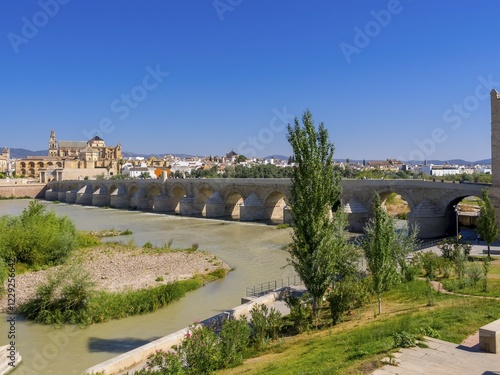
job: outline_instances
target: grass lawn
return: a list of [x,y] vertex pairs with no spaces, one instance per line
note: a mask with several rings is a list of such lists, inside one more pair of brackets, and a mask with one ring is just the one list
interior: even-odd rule
[[[217,373],[221,374],[353,374],[368,373],[381,366],[380,360],[393,350],[394,342],[391,335],[403,331],[418,334],[424,329],[435,333],[443,340],[459,343],[487,323],[500,318],[500,301],[446,295],[431,291],[427,283],[423,281],[416,281],[402,285],[383,295],[383,314],[375,317],[376,305],[375,301],[350,315],[343,323],[320,331],[315,331],[284,339],[268,349],[267,353],[259,357],[248,360],[241,366]],[[429,302],[434,305],[428,307]]]

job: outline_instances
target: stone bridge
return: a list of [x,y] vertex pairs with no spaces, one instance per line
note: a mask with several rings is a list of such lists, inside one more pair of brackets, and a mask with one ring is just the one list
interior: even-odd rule
[[[49,182],[45,196],[47,200],[96,206],[147,211],[213,218],[231,218],[243,221],[256,221],[291,222],[291,214],[288,205],[291,183],[289,179],[171,179],[166,181],[158,180],[125,180],[59,181]],[[372,202],[377,192],[380,196],[383,203],[392,192],[399,194],[408,204],[411,211],[408,217],[410,224],[419,224],[421,238],[431,238],[454,233],[456,224],[456,216],[453,206],[469,195],[481,197],[482,189],[489,186],[480,184],[438,182],[415,180],[342,180],[343,193],[341,199],[342,207],[347,214],[351,231],[360,231],[371,215]]]

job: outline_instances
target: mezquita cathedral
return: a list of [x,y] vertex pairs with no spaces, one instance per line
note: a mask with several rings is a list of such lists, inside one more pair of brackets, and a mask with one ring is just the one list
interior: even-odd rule
[[54,130],[50,132],[48,156],[30,156],[25,159],[20,159],[16,161],[16,174],[38,179],[42,182],[47,182],[52,180],[93,178],[98,175],[110,176],[116,174],[121,170],[120,161],[122,158],[121,145],[117,145],[116,147],[106,146],[104,140],[96,135],[88,141],[57,141]]

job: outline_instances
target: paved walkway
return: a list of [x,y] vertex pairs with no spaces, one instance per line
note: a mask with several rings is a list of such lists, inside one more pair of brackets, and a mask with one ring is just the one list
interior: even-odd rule
[[[487,245],[482,241],[478,245],[476,241],[471,242],[472,247],[470,255],[487,255],[486,253],[487,249]],[[500,242],[495,242],[490,245],[491,257],[500,255]],[[442,255],[441,250],[436,246],[428,248],[416,251],[419,252],[425,252],[432,251],[438,255]]]
[[[403,349],[394,354],[395,358],[395,364],[388,364],[372,373],[374,375],[392,375],[396,374],[407,375],[416,375],[420,374],[433,375],[491,375],[500,374],[500,355],[482,352],[478,351],[478,344],[472,348],[426,337],[429,348],[422,348],[418,347]],[[384,362],[390,363],[387,357]]]

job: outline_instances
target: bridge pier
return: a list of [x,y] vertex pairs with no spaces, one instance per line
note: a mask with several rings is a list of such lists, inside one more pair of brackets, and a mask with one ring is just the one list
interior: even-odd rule
[[199,209],[196,206],[196,200],[193,195],[190,195],[180,198],[179,203],[179,214],[183,216],[189,216],[196,215],[201,213]]
[[53,201],[58,200],[58,191],[55,191],[51,189],[48,189],[45,194],[45,199],[49,201]]
[[86,185],[78,191],[76,197],[76,201],[75,203],[83,205],[92,205],[93,191],[92,186],[90,185]]
[[130,202],[130,206],[131,206],[138,209],[139,210],[146,210],[149,208],[148,205],[148,199],[146,193],[146,191],[142,188],[140,188],[131,198]]
[[65,202],[70,204],[74,204],[76,201],[77,191],[75,190],[68,190],[67,192],[66,190]]
[[226,216],[224,200],[223,199],[219,192],[216,192],[211,195],[208,200],[206,204],[206,206],[205,217],[212,218]]
[[293,222],[292,210],[290,206],[289,207],[288,205],[283,208],[283,223],[288,224],[292,224]]
[[58,199],[56,199],[60,202],[66,202],[66,192],[62,191],[59,191],[58,194]]
[[128,209],[129,207],[128,197],[126,188],[122,186],[120,186],[114,190],[110,195],[110,201],[109,206],[113,208],[124,209]]
[[94,192],[92,198],[92,206],[102,207],[111,205],[110,204],[110,197],[106,188],[102,187],[101,187]]
[[262,220],[266,219],[266,208],[262,202],[258,198],[253,192],[245,199],[243,203],[240,207],[240,221],[247,221]]
[[169,198],[165,195],[158,195],[154,197],[153,202],[153,211],[156,212],[168,212],[170,207],[169,203]]
[[408,217],[408,223],[410,227],[417,224],[419,228],[419,232],[418,237],[422,239],[427,239],[439,237],[443,236],[448,228],[449,220],[446,216],[439,217]]
[[362,232],[369,218],[370,214],[368,209],[364,205],[353,198],[351,198],[348,203],[344,205],[343,210],[347,214],[347,218],[349,225],[349,230],[355,232]]

